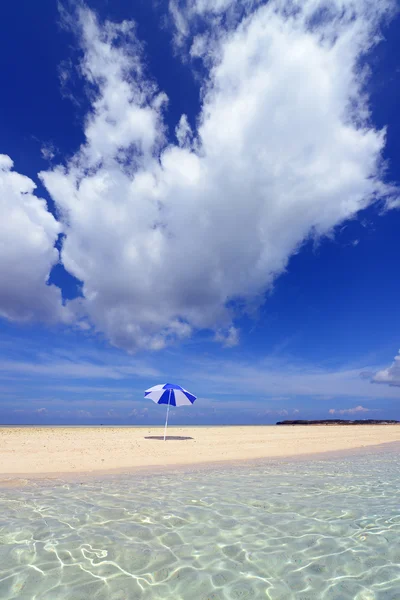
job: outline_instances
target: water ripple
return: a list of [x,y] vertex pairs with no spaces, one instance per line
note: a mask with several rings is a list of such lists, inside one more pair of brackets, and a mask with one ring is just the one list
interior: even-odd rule
[[268,600],[400,600],[400,470],[397,452],[389,451],[375,455],[292,463],[275,462],[239,467],[224,467],[148,476],[138,475],[107,477],[99,481],[27,483],[24,487],[0,489],[0,595],[1,599],[68,600],[137,600],[173,598],[177,600],[241,600],[262,598]]

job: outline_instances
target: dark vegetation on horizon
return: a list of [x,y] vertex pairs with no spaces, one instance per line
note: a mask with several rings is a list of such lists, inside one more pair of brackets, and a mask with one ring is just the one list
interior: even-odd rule
[[371,425],[380,424],[378,425],[387,424],[399,424],[400,421],[387,419],[380,420],[378,419],[349,420],[341,419],[327,419],[325,420],[290,420],[278,421],[275,425]]

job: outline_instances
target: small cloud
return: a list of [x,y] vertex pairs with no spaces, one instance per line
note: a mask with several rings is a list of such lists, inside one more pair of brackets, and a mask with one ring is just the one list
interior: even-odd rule
[[215,341],[222,343],[223,346],[228,347],[233,347],[239,344],[239,330],[232,325],[227,331],[219,330],[215,335]]
[[265,410],[257,413],[257,416],[261,417],[266,416],[288,416],[289,414],[288,410],[284,409],[277,410],[273,409],[267,409]]
[[148,416],[148,408],[144,408],[139,410],[135,408],[128,414],[128,418],[129,417],[143,418]]
[[41,153],[44,160],[51,161],[58,153],[58,151],[53,143],[49,142],[51,143],[44,143],[41,148]]
[[58,75],[60,86],[60,90],[62,97],[69,100],[76,106],[80,106],[81,102],[77,93],[76,92],[76,83],[78,79],[78,71],[72,60],[68,59],[60,62],[58,69]]
[[353,414],[369,412],[376,412],[377,409],[369,409],[360,405],[352,408],[342,409],[335,409],[331,408],[328,413],[333,415],[336,414],[342,415],[345,414]]
[[119,418],[121,415],[114,409],[112,408],[107,411],[106,416],[110,418]]
[[88,411],[82,410],[78,410],[77,412],[77,416],[80,417],[87,418],[91,418],[92,416],[92,414]]
[[41,407],[43,408],[40,408],[35,411],[37,414],[46,415],[48,412],[47,408]]
[[91,329],[91,325],[85,320],[80,320],[75,324],[77,328],[83,330],[83,331],[87,331]]
[[381,370],[374,374],[371,380],[372,383],[376,383],[385,384],[396,387],[400,385],[400,349],[398,355],[394,359],[393,363],[387,368]]

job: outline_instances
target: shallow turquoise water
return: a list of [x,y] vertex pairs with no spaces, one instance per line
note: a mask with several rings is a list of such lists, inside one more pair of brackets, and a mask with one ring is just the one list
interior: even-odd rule
[[386,451],[348,457],[291,462],[273,462],[195,470],[148,476],[132,475],[68,482],[30,484],[24,488],[0,489],[0,599],[132,600],[137,599],[214,600],[259,599],[400,600],[400,452],[392,447]]

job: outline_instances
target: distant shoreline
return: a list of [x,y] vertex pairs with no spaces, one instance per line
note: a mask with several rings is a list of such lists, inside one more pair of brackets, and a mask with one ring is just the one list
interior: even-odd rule
[[374,419],[356,420],[334,419],[328,419],[324,420],[286,420],[277,422],[276,425],[299,425],[303,426],[314,425],[379,425],[395,425],[400,424],[400,421],[387,419],[379,420]]

